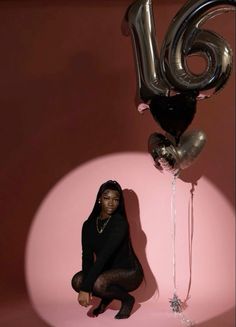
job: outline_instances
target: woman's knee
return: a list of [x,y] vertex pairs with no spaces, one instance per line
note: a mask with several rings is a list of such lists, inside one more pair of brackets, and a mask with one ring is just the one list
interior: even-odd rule
[[77,292],[81,291],[80,290],[80,287],[82,283],[83,275],[82,271],[81,271],[77,273],[72,277],[71,284],[72,288]]
[[96,280],[93,286],[93,289],[94,293],[103,293],[105,292],[107,288],[109,283],[107,279],[104,277],[106,276],[100,275]]

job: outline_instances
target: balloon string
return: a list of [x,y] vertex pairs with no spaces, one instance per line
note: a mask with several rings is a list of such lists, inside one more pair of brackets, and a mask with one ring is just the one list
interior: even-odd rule
[[172,188],[171,207],[171,214],[173,227],[172,232],[172,242],[173,260],[172,258],[173,264],[173,277],[174,289],[174,293],[175,295],[177,291],[176,278],[176,249],[175,245],[176,237],[176,208],[175,204],[176,186],[176,175],[173,176],[172,184]]
[[172,244],[173,256],[172,260],[173,264],[173,277],[174,291],[173,298],[169,300],[173,313],[178,314],[183,324],[187,326],[193,326],[196,324],[186,317],[182,312],[189,296],[191,286],[192,264],[192,251],[193,229],[193,189],[191,192],[192,197],[191,198],[189,218],[188,234],[189,236],[189,265],[190,273],[187,293],[186,298],[183,303],[177,294],[176,270],[176,180],[178,176],[174,174],[172,184],[171,208],[172,228]]
[[192,281],[192,254],[193,236],[194,229],[193,218],[193,199],[194,185],[190,191],[191,195],[189,206],[188,218],[189,216],[188,223],[188,233],[189,259],[189,277],[188,288],[185,300],[184,299],[184,303],[186,303],[190,297],[190,292]]

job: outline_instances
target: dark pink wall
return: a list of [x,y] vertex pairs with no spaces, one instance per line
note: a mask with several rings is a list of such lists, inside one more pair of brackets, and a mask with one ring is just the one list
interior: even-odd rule
[[[130,39],[123,36],[120,31],[121,19],[130,1],[107,0],[93,1],[59,1],[0,1],[0,39],[1,43],[0,62],[0,97],[1,119],[0,137],[1,159],[0,164],[1,206],[1,277],[3,289],[0,293],[0,300],[5,302],[25,296],[26,292],[24,278],[24,255],[26,239],[32,219],[38,207],[48,191],[66,174],[81,163],[95,157],[114,152],[127,151],[147,151],[147,139],[151,133],[160,129],[149,114],[139,115],[134,103],[136,80]],[[200,128],[207,133],[208,141],[196,164],[184,171],[182,178],[187,182],[196,182],[201,175],[205,175],[223,192],[230,202],[234,202],[234,150],[235,70],[223,91],[209,99],[198,103],[197,113],[190,128]],[[169,22],[184,1],[155,1],[156,24],[159,44],[163,38]],[[234,47],[234,34],[233,13],[215,18],[210,24],[214,31],[218,32]]]

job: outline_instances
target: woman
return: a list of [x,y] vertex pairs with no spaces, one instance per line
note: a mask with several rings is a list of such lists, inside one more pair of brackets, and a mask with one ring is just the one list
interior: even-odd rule
[[133,291],[139,287],[143,279],[143,270],[135,254],[130,241],[129,227],[126,215],[123,193],[120,185],[115,181],[109,180],[100,186],[96,199],[94,207],[88,219],[84,222],[82,230],[82,271],[75,274],[72,280],[72,286],[75,291],[79,293],[78,298],[80,305],[88,307],[93,294],[101,299],[99,306],[93,310],[93,315],[97,316],[105,311],[106,307],[110,304],[113,299],[121,300],[121,308],[114,318],[119,319],[129,318],[135,301],[135,298],[128,293]]

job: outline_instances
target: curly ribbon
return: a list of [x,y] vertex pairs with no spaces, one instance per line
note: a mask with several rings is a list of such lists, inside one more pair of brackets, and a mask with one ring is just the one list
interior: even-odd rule
[[191,196],[189,205],[188,216],[189,217],[188,222],[188,232],[189,258],[189,280],[187,293],[184,303],[186,303],[190,297],[190,292],[192,280],[192,253],[193,235],[193,228],[194,230],[193,221],[193,200],[194,188],[194,184],[192,184],[192,189],[190,190]]
[[[191,284],[192,254],[192,248],[193,230],[192,226],[193,226],[192,220],[193,214],[192,203],[192,197],[191,199],[190,219],[189,230],[190,237],[189,238],[189,263],[190,275],[189,279],[187,295],[183,303],[177,294],[176,271],[176,180],[178,177],[177,173],[173,176],[172,185],[171,207],[172,229],[172,234],[171,232],[172,240],[172,246],[173,256],[172,260],[173,268],[173,281],[174,289],[173,298],[169,299],[170,307],[174,313],[179,315],[183,324],[189,327],[195,325],[194,322],[186,318],[182,311],[183,311],[189,296]],[[190,192],[193,198],[193,188]]]

